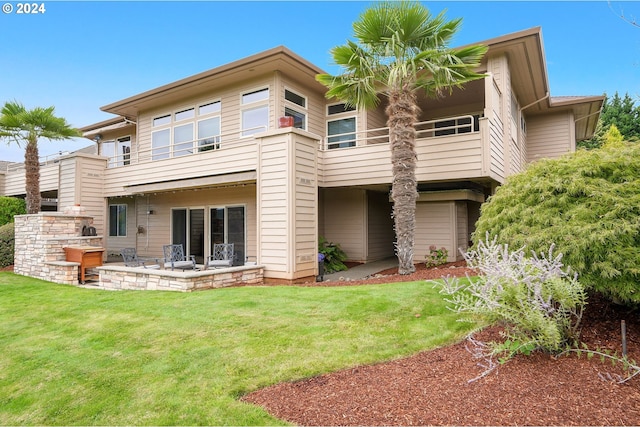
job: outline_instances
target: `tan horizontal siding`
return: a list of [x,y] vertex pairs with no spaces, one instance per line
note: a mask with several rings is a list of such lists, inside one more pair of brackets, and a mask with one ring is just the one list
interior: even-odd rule
[[[140,196],[110,199],[110,203],[120,200],[126,200],[128,204],[134,206],[137,216],[133,215],[136,221],[129,230],[135,235],[138,225],[145,227],[146,233],[136,235],[138,252],[151,256],[162,257],[162,246],[171,243],[171,208],[205,208],[205,222],[208,221],[209,209],[230,206],[237,206],[241,205],[245,207],[246,240],[247,246],[245,256],[255,257],[257,252],[256,235],[256,221],[255,184],[230,188],[204,189],[196,191],[178,191],[174,193],[162,193]],[[146,215],[149,210],[153,211],[153,215]],[[204,227],[208,229],[208,224]],[[127,240],[127,244],[131,243]]]
[[571,127],[573,124],[569,113],[565,112],[559,114],[536,117],[529,118],[527,122],[527,159],[529,162],[544,158],[556,158],[573,150],[571,139],[573,134]]
[[[25,185],[25,172],[24,167],[19,167],[21,168],[12,169],[5,175],[4,182],[4,188],[1,194],[9,196],[22,195],[26,194]],[[40,166],[40,191],[54,191],[58,190],[59,178],[59,163],[53,163]]]
[[199,177],[204,176],[225,174],[256,169],[256,145],[254,140],[222,149],[198,154],[128,166],[108,169],[105,173],[105,196],[117,196],[128,193],[125,186]]
[[[419,158],[416,167],[418,181],[424,181],[442,179],[479,177],[482,172],[482,150],[480,133],[468,134],[418,140],[415,147]],[[321,182],[325,187],[355,185],[362,185],[386,183],[391,183],[392,178],[391,167],[391,156],[389,144],[376,144],[345,149],[328,150],[321,152]]]
[[424,262],[426,256],[429,252],[429,246],[434,245],[439,249],[444,246],[451,255],[454,250],[452,238],[455,232],[453,218],[454,211],[453,202],[440,202],[432,203],[418,203],[416,209],[416,225],[414,255],[414,262]]
[[365,261],[365,243],[366,221],[365,223],[366,202],[365,191],[358,189],[332,189],[325,192],[324,202],[324,236],[327,241],[339,244],[341,248],[345,251],[349,260],[354,261]]
[[390,202],[388,193],[376,192],[371,191],[367,192],[368,204],[367,220],[368,222],[367,245],[367,261],[373,261],[394,256],[395,251],[394,248],[395,234],[393,226],[393,220],[391,216],[392,206]]

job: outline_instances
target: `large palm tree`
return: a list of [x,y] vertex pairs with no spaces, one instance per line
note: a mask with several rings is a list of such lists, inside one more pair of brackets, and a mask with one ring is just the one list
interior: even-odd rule
[[453,49],[447,46],[460,27],[461,19],[446,20],[443,12],[434,17],[421,3],[409,1],[397,2],[390,1],[376,4],[362,13],[357,21],[353,24],[354,34],[358,42],[349,41],[344,45],[334,47],[331,52],[335,63],[343,68],[343,73],[336,76],[325,74],[318,75],[316,79],[328,87],[327,98],[337,98],[351,106],[364,109],[375,108],[380,102],[381,96],[386,97],[388,103],[387,110],[393,177],[391,195],[393,202],[393,214],[400,274],[409,274],[415,271],[413,259],[416,202],[417,198],[415,128],[420,111],[417,102],[417,93],[422,92],[429,97],[439,97],[445,89],[450,91],[455,87],[462,87],[465,82],[485,77],[475,71],[488,48],[479,45]]
[[28,110],[18,101],[6,102],[0,113],[0,139],[4,139],[25,147],[25,182],[27,214],[39,213],[41,199],[40,192],[40,178],[38,146],[39,137],[53,140],[61,140],[82,135],[80,132],[69,125],[65,119],[54,115],[54,107],[43,108],[39,107]]

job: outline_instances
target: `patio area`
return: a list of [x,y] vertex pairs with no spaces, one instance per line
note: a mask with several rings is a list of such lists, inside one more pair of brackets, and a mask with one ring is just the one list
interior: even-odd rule
[[[249,263],[245,265],[220,268],[207,268],[199,265],[200,270],[158,269],[125,266],[123,262],[107,262],[103,264],[104,245],[102,236],[82,236],[83,227],[92,222],[93,218],[81,215],[54,212],[29,215],[19,215],[15,217],[16,227],[16,243],[14,269],[15,273],[56,283],[110,290],[160,290],[186,292],[242,285],[263,284],[264,266]],[[79,253],[99,253],[99,259],[69,258],[69,248]]]
[[127,267],[120,263],[109,263],[96,268],[99,276],[97,281],[89,282],[89,287],[110,290],[158,290],[186,292],[227,287],[241,285],[263,284],[263,266],[251,265],[202,270],[174,270],[152,269],[141,267]]

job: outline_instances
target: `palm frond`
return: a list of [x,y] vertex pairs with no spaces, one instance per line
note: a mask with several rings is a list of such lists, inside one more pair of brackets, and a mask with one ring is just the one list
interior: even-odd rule
[[424,89],[428,96],[437,96],[444,90],[454,88],[484,76],[475,71],[487,49],[482,46],[473,46],[451,50],[448,45],[461,25],[462,19],[447,20],[443,11],[434,17],[419,1],[388,1],[375,4],[363,12],[353,26],[357,42],[349,41],[344,45],[335,47],[331,52],[335,63],[344,69],[342,76],[319,76],[317,80],[329,88],[328,97],[336,97],[355,106],[361,107],[378,105],[378,96],[400,88]]

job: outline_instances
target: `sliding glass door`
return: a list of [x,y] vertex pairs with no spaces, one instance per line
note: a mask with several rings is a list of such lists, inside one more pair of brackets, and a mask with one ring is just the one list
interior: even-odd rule
[[204,262],[205,236],[205,217],[204,219],[205,210],[201,208],[199,209],[176,208],[172,210],[172,244],[182,244],[184,250],[186,255],[194,255],[196,258],[196,262],[201,264]]
[[244,206],[229,206],[231,207],[210,208],[210,245],[209,250],[211,254],[213,250],[213,244],[218,243],[234,243],[234,249],[235,255],[234,265],[244,265],[246,255],[245,240],[245,210]]

